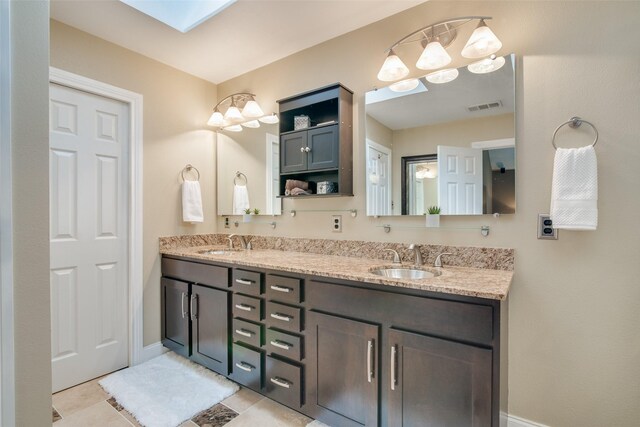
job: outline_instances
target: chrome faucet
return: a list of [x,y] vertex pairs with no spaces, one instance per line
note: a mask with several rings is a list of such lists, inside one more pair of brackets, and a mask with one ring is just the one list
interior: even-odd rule
[[251,236],[247,236],[232,234],[231,234],[226,238],[229,242],[229,249],[233,249],[234,247],[232,238],[237,236],[240,240],[241,246],[243,249],[250,250],[252,249],[252,245],[251,242],[252,238]]
[[393,254],[393,264],[401,264],[401,261],[399,253],[396,250],[392,249],[384,249],[385,252],[392,252]]
[[413,250],[415,255],[415,260],[414,265],[419,267],[423,265],[423,260],[422,255],[420,249],[420,245],[415,244],[411,243],[408,248],[409,250]]

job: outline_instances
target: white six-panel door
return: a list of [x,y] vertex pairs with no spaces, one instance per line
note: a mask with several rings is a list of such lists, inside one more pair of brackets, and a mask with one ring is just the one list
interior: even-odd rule
[[392,215],[390,155],[390,151],[384,147],[367,140],[366,151],[367,174],[366,181],[367,215]]
[[441,214],[454,215],[482,214],[483,184],[482,150],[480,149],[445,146],[437,146],[438,175],[438,202],[441,209]]
[[53,392],[58,391],[118,369],[128,366],[128,335],[127,331],[128,277],[128,185],[128,147],[129,123],[128,104],[58,85],[50,84],[50,277],[51,295]]

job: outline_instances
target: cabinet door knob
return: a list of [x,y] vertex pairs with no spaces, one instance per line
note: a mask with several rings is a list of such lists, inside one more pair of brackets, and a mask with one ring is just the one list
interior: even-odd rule
[[304,153],[305,151],[305,147],[301,147],[300,150],[300,152]]
[[308,153],[312,150],[311,149],[310,147],[305,147],[304,151]]

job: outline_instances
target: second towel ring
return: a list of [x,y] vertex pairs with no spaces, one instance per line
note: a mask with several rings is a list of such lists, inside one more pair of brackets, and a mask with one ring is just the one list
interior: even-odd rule
[[200,177],[200,173],[198,169],[190,164],[187,164],[183,169],[181,172],[181,176],[183,181],[186,181],[185,176],[185,172],[189,172],[194,169],[197,175],[197,181],[199,181]]
[[245,187],[248,183],[248,179],[245,174],[239,171],[236,171],[234,178],[234,184],[236,185],[238,184],[236,180],[239,178],[241,179],[245,179],[244,180]]
[[598,140],[599,134],[597,128],[590,122],[579,117],[575,116],[569,120],[564,122],[557,127],[553,133],[552,142],[553,147],[557,150],[558,148],[555,143],[555,139],[558,132],[563,126],[568,125],[572,128],[576,128],[580,127],[583,122],[591,126],[595,132],[595,138],[591,146],[594,148]]

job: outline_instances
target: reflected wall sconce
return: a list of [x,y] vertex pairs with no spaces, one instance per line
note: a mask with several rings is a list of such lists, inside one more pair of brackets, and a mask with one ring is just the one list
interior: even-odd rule
[[263,111],[255,99],[255,95],[250,93],[235,93],[224,98],[217,103],[212,114],[207,123],[208,125],[225,131],[236,132],[242,131],[243,127],[252,128],[256,128],[260,127],[260,122],[274,124],[279,122],[278,116],[274,113],[266,116]]
[[[410,71],[396,52],[402,46],[406,44],[419,43],[423,50],[415,65],[420,70],[435,70],[445,67],[453,60],[446,49],[450,46],[457,37],[459,28],[470,22],[479,22],[461,52],[462,57],[475,59],[487,57],[470,65],[469,70],[475,73],[484,73],[497,70],[502,66],[496,60],[494,53],[501,49],[502,43],[488,26],[485,21],[493,18],[488,16],[468,16],[441,21],[421,28],[404,37],[392,45],[388,50],[388,54],[377,76],[380,81],[395,82],[396,88],[391,89],[398,91],[411,90],[413,84],[417,85],[417,79],[410,79],[402,80],[409,75]],[[427,80],[433,83],[444,83],[454,80],[457,76],[457,69],[454,73],[450,68],[433,72],[427,75]],[[501,61],[504,65],[504,57]]]

